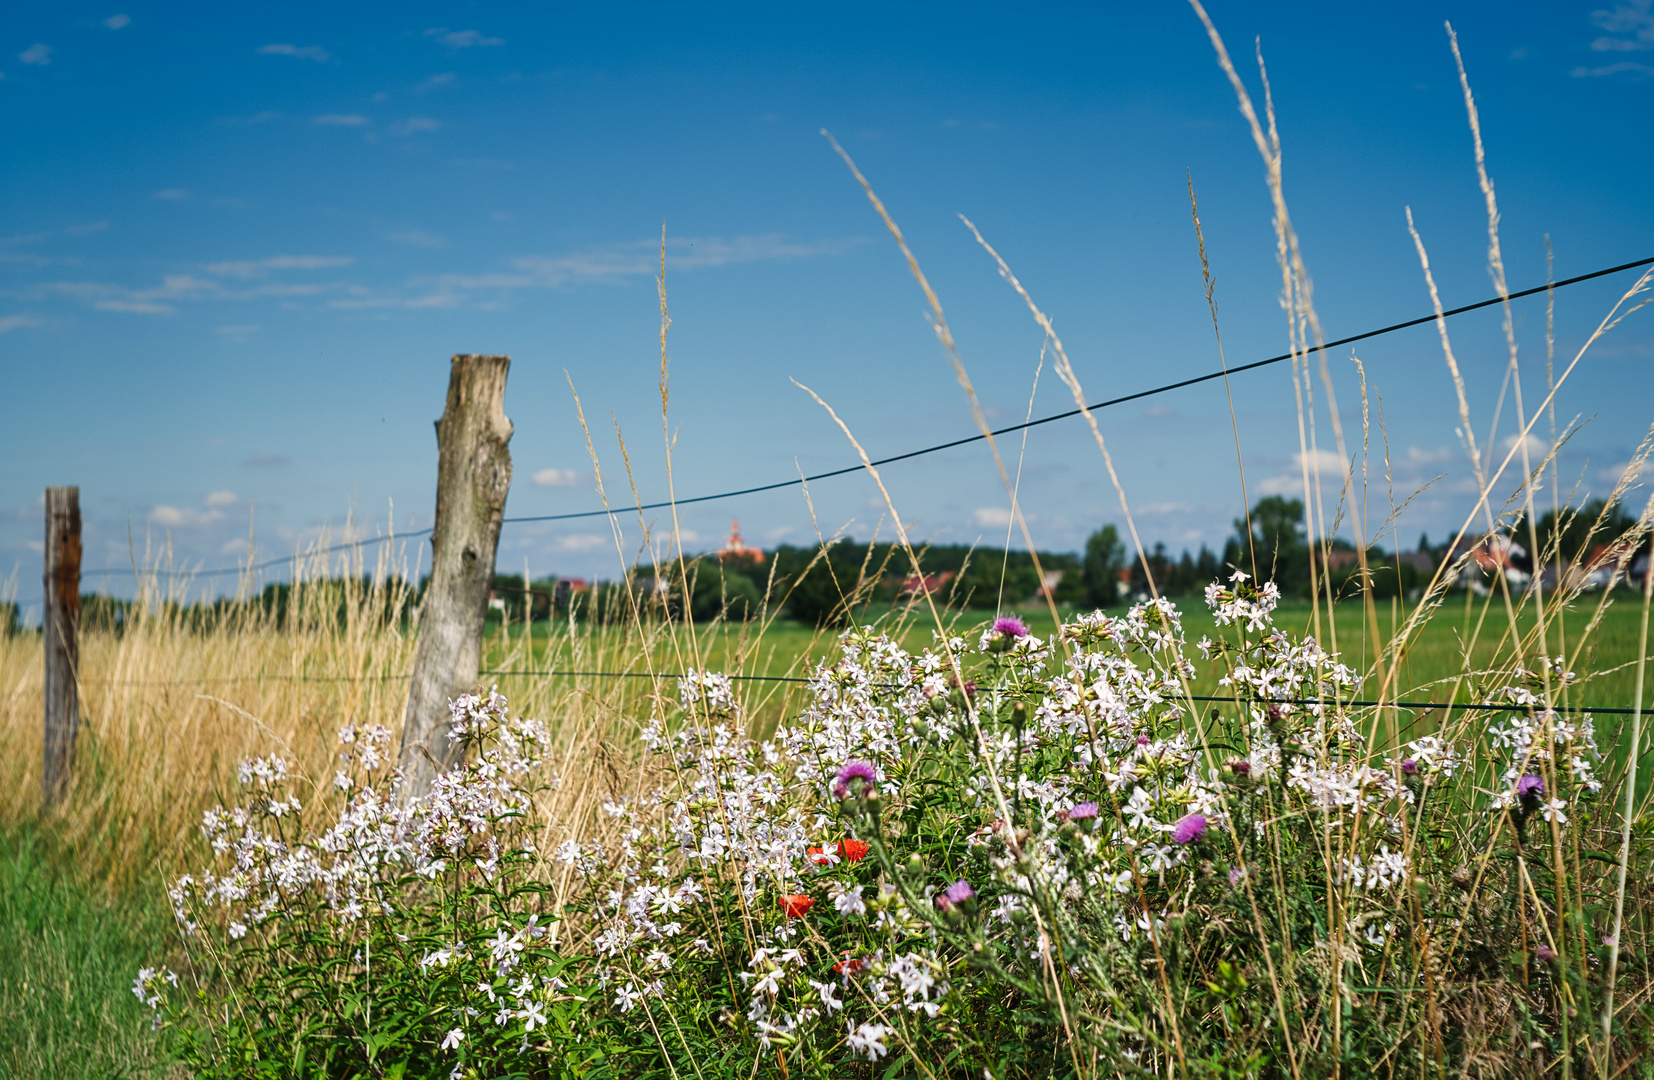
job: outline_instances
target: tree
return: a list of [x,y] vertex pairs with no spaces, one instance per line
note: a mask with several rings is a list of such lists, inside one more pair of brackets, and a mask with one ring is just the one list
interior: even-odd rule
[[693,580],[691,592],[691,611],[695,620],[706,623],[722,615],[733,623],[760,616],[763,610],[763,597],[758,586],[747,573],[723,565],[722,559],[700,559],[690,570]]
[[1125,567],[1125,550],[1114,525],[1109,524],[1094,532],[1087,539],[1082,568],[1082,578],[1085,589],[1085,602],[1092,607],[1107,607],[1119,602],[1120,571]]
[[1233,523],[1238,541],[1239,567],[1250,572],[1255,558],[1256,574],[1260,580],[1274,580],[1284,595],[1297,595],[1308,591],[1307,542],[1303,528],[1304,508],[1301,500],[1272,495],[1259,500],[1251,510],[1249,535],[1247,518],[1236,519]]

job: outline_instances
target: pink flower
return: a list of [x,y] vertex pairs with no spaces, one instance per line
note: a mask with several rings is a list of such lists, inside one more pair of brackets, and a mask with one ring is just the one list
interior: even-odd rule
[[1085,801],[1075,805],[1067,811],[1068,820],[1077,820],[1095,818],[1098,813],[1098,804],[1094,801]]
[[1543,798],[1546,790],[1544,781],[1540,776],[1530,773],[1522,776],[1517,782],[1515,790],[1517,796],[1526,802],[1536,801]]
[[1208,826],[1208,820],[1204,815],[1196,813],[1185,816],[1176,823],[1171,837],[1175,843],[1181,845],[1186,845],[1201,839]]
[[876,774],[873,766],[866,762],[858,760],[851,760],[842,767],[833,785],[833,793],[841,800],[848,798],[852,793],[851,782],[858,779],[862,781],[861,794],[868,795],[876,793]]
[[1004,637],[1020,639],[1027,636],[1029,632],[1027,626],[1020,619],[1013,616],[1002,616],[995,620],[992,630]]
[[960,879],[935,897],[935,904],[942,912],[947,912],[975,897],[974,891],[967,881]]

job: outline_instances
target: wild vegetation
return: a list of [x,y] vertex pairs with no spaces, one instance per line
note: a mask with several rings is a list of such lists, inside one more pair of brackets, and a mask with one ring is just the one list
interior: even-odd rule
[[[1300,418],[1321,419],[1349,468],[1326,484],[1248,506],[1228,550],[1177,560],[1141,541],[1122,487],[1119,520],[1061,563],[1037,552],[1006,480],[1025,554],[919,551],[898,523],[895,543],[778,550],[764,573],[684,556],[639,588],[637,573],[537,621],[532,598],[506,606],[487,643],[485,685],[452,703],[452,736],[468,753],[425,797],[410,798],[392,765],[420,599],[386,548],[376,568],[299,559],[290,583],[199,605],[157,571],[135,599],[89,611],[80,669],[84,723],[72,782],[51,811],[39,811],[39,638],[0,634],[0,822],[4,827],[0,1067],[21,1075],[592,1077],[1219,1077],[1654,1076],[1654,832],[1643,716],[1652,578],[1632,570],[1654,539],[1654,506],[1628,502],[1654,441],[1646,441],[1608,498],[1580,507],[1536,505],[1536,488],[1557,492],[1555,450],[1535,461],[1520,437],[1501,461],[1477,447],[1452,349],[1444,349],[1476,480],[1477,500],[1427,571],[1374,543],[1397,524],[1365,518],[1372,455],[1347,446],[1283,189],[1272,104],[1260,114],[1210,22],[1206,24],[1264,160],[1276,224]],[[851,164],[924,289],[945,353],[971,392],[940,303],[870,185]],[[1052,324],[1001,260],[1076,402],[1086,395]],[[1548,371],[1544,402],[1514,418],[1527,435],[1580,359]],[[1579,356],[1638,305],[1646,274],[1603,319]],[[1054,568],[1071,584],[1013,616],[1002,601],[1033,595]],[[1493,188],[1483,172],[1494,278],[1504,287]],[[1088,412],[1104,471],[1116,477],[1107,441]],[[907,585],[951,568],[948,591]]]

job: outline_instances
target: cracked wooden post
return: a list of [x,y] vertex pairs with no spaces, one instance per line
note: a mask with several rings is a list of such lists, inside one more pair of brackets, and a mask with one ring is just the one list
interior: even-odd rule
[[511,473],[508,444],[513,428],[502,408],[509,363],[508,356],[454,355],[445,410],[436,424],[438,447],[437,496],[432,540],[432,571],[418,617],[418,633],[399,755],[409,797],[427,793],[435,776],[457,762],[458,750],[447,738],[450,699],[476,689],[487,603]]
[[45,531],[42,629],[44,662],[43,801],[49,806],[61,796],[71,770],[79,718],[78,699],[78,632],[80,617],[81,516],[78,501],[78,487],[50,487],[45,490]]

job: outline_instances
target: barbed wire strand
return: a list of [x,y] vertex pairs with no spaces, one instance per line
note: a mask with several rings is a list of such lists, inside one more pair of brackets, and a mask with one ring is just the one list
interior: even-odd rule
[[[1247,703],[1309,706],[1330,704],[1342,707],[1390,707],[1424,711],[1443,709],[1502,712],[1523,710],[1526,706],[1514,704],[1319,699],[1311,698],[1252,698]],[[349,676],[272,675],[176,680],[130,680],[110,679],[82,680],[88,685],[117,684],[135,686],[194,685],[275,681],[323,682],[394,681],[409,679],[407,674]],[[511,677],[554,677],[669,680],[686,678],[687,674],[620,671],[590,671],[555,669],[483,669],[478,676]],[[816,677],[742,674],[724,676],[732,681],[808,684],[816,681]],[[1630,715],[1637,711],[1633,708],[1578,706],[1573,708],[1549,710],[1561,715],[1595,714],[1612,715]],[[1233,696],[1189,695],[1188,700],[1207,703],[1237,703]],[[874,685],[884,689],[901,689],[903,684],[881,683]]]
[[[602,517],[716,501],[798,486],[903,461],[1013,433],[1081,415],[1277,364],[1293,358],[1292,352],[1212,372],[1013,425],[874,460],[867,465],[860,464],[756,486],[695,497],[590,511],[503,518],[502,525],[562,521]],[[1652,256],[1444,311],[1407,320],[1328,342],[1314,350],[1323,351],[1515,300],[1654,264]],[[431,528],[340,543],[317,551],[268,560],[254,565],[189,571],[140,570],[128,567],[104,569],[93,573],[180,578],[250,574],[281,564],[398,539],[412,539],[431,534]]]

